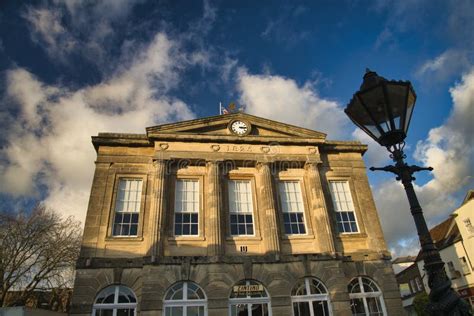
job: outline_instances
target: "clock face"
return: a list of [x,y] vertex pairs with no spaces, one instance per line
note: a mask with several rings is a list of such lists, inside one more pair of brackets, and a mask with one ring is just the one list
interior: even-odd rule
[[242,121],[237,120],[233,122],[232,122],[230,126],[231,131],[236,134],[239,135],[246,135],[250,130],[250,128],[248,124]]

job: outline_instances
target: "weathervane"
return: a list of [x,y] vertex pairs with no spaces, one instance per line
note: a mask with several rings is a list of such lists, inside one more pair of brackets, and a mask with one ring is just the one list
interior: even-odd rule
[[237,107],[237,105],[233,102],[231,102],[227,107],[222,106],[222,102],[220,102],[219,105],[219,115],[236,113],[240,112],[244,112],[244,106]]

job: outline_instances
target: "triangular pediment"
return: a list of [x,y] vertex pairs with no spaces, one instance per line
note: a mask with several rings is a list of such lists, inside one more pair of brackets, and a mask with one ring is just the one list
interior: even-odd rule
[[253,137],[266,137],[270,138],[274,137],[281,138],[313,138],[325,140],[326,134],[312,130],[288,124],[259,117],[244,113],[234,113],[209,117],[149,127],[146,129],[148,138],[159,137],[165,135],[173,134],[190,135],[235,136],[229,129],[229,124],[236,120],[241,120],[250,124],[251,128],[250,133],[246,136]]

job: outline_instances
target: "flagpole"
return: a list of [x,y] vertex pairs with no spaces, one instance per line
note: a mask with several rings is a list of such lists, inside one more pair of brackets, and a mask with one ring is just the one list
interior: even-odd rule
[[222,102],[219,102],[219,115],[222,115]]

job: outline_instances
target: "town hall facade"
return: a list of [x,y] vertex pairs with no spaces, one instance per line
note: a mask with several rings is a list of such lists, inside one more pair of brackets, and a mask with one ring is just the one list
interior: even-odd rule
[[71,315],[123,315],[248,316],[271,315],[275,316],[356,315],[403,315],[401,300],[362,159],[366,146],[354,141],[331,141],[322,133],[242,113],[235,113],[145,128],[146,134],[100,133],[92,138],[97,156],[80,257],[78,261],[71,311]]

